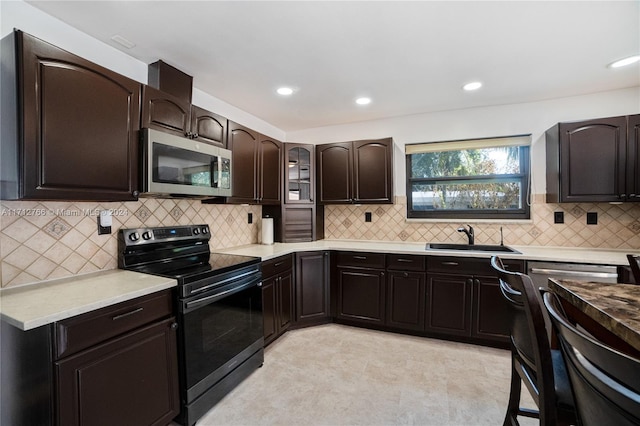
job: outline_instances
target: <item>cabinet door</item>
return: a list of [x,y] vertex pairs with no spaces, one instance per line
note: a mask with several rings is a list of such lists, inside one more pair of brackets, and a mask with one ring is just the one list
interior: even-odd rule
[[560,167],[562,202],[601,202],[620,201],[626,198],[625,182],[626,176],[625,160],[626,156],[626,117],[615,117],[574,123],[563,123],[559,124],[560,140]]
[[281,197],[282,161],[282,143],[261,135],[259,143],[259,173],[257,183],[259,187],[257,193],[259,204],[280,204]]
[[366,140],[353,142],[353,196],[354,202],[359,203],[367,202],[380,204],[381,203],[393,203],[392,166],[393,143],[391,139],[383,139],[379,140]]
[[473,280],[467,276],[428,274],[426,310],[426,330],[442,334],[466,336],[471,336],[471,304]]
[[166,425],[179,413],[176,335],[174,317],[164,321],[153,324],[55,363],[55,372],[57,380],[57,425],[132,425]]
[[474,299],[473,315],[474,317],[472,335],[479,338],[492,340],[506,343],[509,341],[510,329],[510,321],[509,308],[501,293],[499,285],[498,279],[494,277],[487,277],[479,276],[474,278]]
[[159,90],[150,86],[144,86],[143,91],[142,118],[142,127],[147,128],[151,128],[183,137],[190,136],[190,104],[184,100],[165,92]]
[[320,145],[316,145],[316,153],[317,195],[318,203],[351,203],[353,198],[352,193],[352,182],[351,171],[352,157],[351,150],[352,146],[351,142]]
[[313,145],[295,144],[291,144],[287,143],[285,151],[285,164],[284,171],[285,175],[284,182],[284,202],[290,204],[312,204],[314,200],[315,155],[315,149]]
[[23,147],[21,163],[22,181],[17,198],[43,199],[125,201],[137,199],[138,177],[138,147],[141,84],[22,32],[16,32],[20,78],[20,99],[19,122],[21,126]]
[[640,201],[640,115],[629,116],[628,127],[627,162],[627,187],[628,201]]
[[393,327],[411,330],[424,330],[425,306],[425,273],[411,272],[389,271],[387,285],[387,315],[386,324]]
[[315,252],[302,252],[296,254],[296,322],[313,322],[327,320],[330,316],[329,283],[329,253],[325,251],[319,251]]
[[383,271],[359,269],[353,269],[339,268],[338,297],[338,318],[351,320],[364,323],[384,324],[385,316],[385,274]]
[[191,108],[191,135],[195,140],[224,148],[227,148],[227,119],[217,114],[215,114],[202,108],[192,105]]
[[275,339],[277,335],[278,327],[277,300],[276,298],[277,292],[277,277],[271,277],[263,280],[262,289],[263,317],[264,339],[266,345]]
[[256,203],[258,198],[256,191],[258,171],[258,134],[252,130],[231,121],[229,121],[228,138],[228,146],[232,153],[232,165],[233,169],[232,184],[232,191],[233,195],[228,201],[239,203]]
[[278,326],[278,333],[281,334],[288,329],[293,319],[293,271],[290,270],[278,277],[278,311],[279,315]]

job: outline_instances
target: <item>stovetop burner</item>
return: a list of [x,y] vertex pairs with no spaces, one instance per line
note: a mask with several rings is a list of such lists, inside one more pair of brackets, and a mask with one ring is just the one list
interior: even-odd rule
[[209,227],[205,225],[188,225],[184,226],[148,228],[122,229],[118,231],[118,264],[120,268],[178,279],[178,284],[182,285],[255,264],[260,263],[261,259],[256,257],[216,253],[211,253],[208,243],[211,237]]

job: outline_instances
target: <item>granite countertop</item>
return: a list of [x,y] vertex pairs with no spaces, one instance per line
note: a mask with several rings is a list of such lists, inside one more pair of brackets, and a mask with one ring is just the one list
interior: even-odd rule
[[590,317],[634,348],[640,351],[640,285],[628,284],[610,284],[569,280],[558,280],[550,279],[549,288],[586,315]]
[[390,242],[351,240],[320,240],[315,242],[295,243],[275,243],[271,245],[254,244],[227,249],[218,252],[259,257],[265,260],[300,251],[333,250],[359,251],[404,254],[412,254],[436,256],[481,257],[489,258],[495,254],[505,259],[517,259],[601,264],[612,265],[627,265],[626,254],[632,252],[623,250],[550,247],[508,246],[520,252],[519,254],[502,252],[495,253],[477,251],[473,252],[458,250],[425,250],[425,243],[403,242]]
[[3,320],[24,331],[135,298],[176,286],[177,280],[130,271],[120,270],[109,270],[90,274],[0,290],[0,316]]

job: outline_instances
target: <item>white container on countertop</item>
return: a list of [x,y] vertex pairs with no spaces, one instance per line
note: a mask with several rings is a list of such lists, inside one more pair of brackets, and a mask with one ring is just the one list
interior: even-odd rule
[[262,245],[272,245],[274,242],[274,225],[273,218],[263,217],[262,220]]

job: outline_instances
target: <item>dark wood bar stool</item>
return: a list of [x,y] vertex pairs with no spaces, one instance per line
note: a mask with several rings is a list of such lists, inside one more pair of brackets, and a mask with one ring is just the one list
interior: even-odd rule
[[627,257],[632,273],[634,280],[636,284],[640,284],[640,255],[636,255],[628,254]]
[[[502,295],[509,304],[511,313],[511,334],[510,339],[512,367],[510,394],[504,425],[519,425],[518,416],[538,418],[542,426],[577,424],[572,392],[562,356],[559,350],[551,350],[544,322],[543,308],[536,290],[529,276],[519,273],[506,271],[499,257],[493,256],[490,263],[498,275]],[[538,411],[520,408],[521,386],[524,383],[538,407]]]
[[586,334],[573,325],[565,314],[555,294],[548,292],[544,294],[544,304],[556,329],[561,348],[567,367],[575,399],[577,414],[581,426],[625,426],[640,425],[640,359],[631,357],[608,346]]

